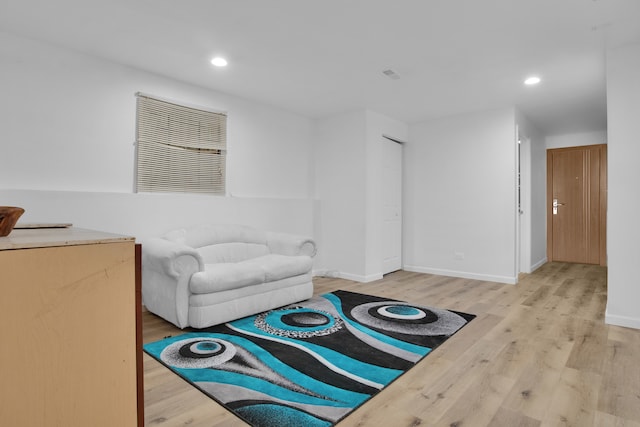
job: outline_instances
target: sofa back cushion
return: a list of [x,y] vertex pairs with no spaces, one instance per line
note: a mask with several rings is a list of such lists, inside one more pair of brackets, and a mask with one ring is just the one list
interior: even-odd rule
[[267,246],[263,244],[236,242],[231,243],[223,243],[205,246],[201,247],[197,249],[206,264],[225,263],[235,263],[263,256],[269,254],[269,250]]
[[209,224],[174,230],[162,235],[164,239],[183,244],[196,249],[201,255],[205,264],[238,262],[266,255],[270,253],[267,243],[267,236],[265,232],[247,226],[230,224]]
[[168,232],[162,236],[164,239],[180,243],[196,249],[206,246],[225,243],[249,243],[267,245],[267,240],[266,233],[262,231],[246,226],[240,225],[236,225],[215,224],[213,225],[203,225],[179,229]]

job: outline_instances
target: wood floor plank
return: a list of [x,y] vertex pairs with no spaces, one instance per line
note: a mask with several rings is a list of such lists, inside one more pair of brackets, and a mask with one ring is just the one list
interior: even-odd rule
[[587,371],[581,371],[569,368],[565,368],[562,373],[560,380],[554,390],[551,401],[551,404],[542,421],[541,426],[590,426],[594,425],[596,411],[598,398],[598,388],[592,385],[600,383],[600,376]]
[[602,372],[602,366],[607,352],[601,350],[606,349],[607,343],[608,327],[602,323],[583,319],[578,325],[574,339],[574,345],[566,366],[584,371],[593,372],[599,374]]
[[460,396],[441,418],[437,419],[436,424],[445,426],[488,425],[501,407],[505,395],[512,387],[515,382],[511,379],[500,375],[494,374],[488,370],[475,377],[473,383]]
[[533,419],[542,420],[551,403],[552,397],[552,391],[556,389],[560,380],[563,369],[571,351],[573,344],[569,342],[556,341],[549,338],[533,342],[530,348],[532,353],[528,363],[521,367],[518,371],[519,376],[513,387],[505,397],[504,408],[519,412]]
[[608,341],[605,351],[601,389],[599,396],[598,409],[603,412],[630,420],[640,422],[640,371],[639,366],[640,345],[638,331],[629,329],[612,326],[616,331],[610,335],[617,337]]
[[[476,314],[476,318],[417,365],[339,423],[338,427],[368,426],[523,427],[550,426],[640,427],[640,331],[604,324],[606,301],[606,267],[554,262],[545,264],[531,274],[521,275],[518,285],[511,285],[403,271],[387,274],[380,280],[365,284],[336,278],[314,277],[315,293],[320,294],[341,289]],[[166,427],[189,426],[230,427],[247,425],[220,405],[191,386],[149,356],[144,359],[146,425]],[[143,312],[143,341],[149,342],[184,332],[150,313]]]
[[[490,362],[503,348],[503,344],[478,339],[472,346],[472,351],[465,352],[449,370],[440,373],[437,378],[430,378],[429,382],[424,384],[420,393],[406,398],[405,408],[410,411],[419,418],[437,420],[447,417],[451,418],[450,408],[457,407],[467,408],[468,399],[465,394],[469,390],[478,390],[479,385],[483,387],[486,383],[491,381],[490,368]],[[457,421],[452,418],[451,422]],[[483,394],[483,398],[488,397]]]
[[620,417],[598,411],[596,411],[594,422],[593,426],[604,427],[640,427],[640,422],[633,421]]
[[496,413],[492,420],[488,425],[495,426],[500,426],[527,427],[536,427],[540,426],[540,421],[528,417],[520,413],[506,409],[501,407]]

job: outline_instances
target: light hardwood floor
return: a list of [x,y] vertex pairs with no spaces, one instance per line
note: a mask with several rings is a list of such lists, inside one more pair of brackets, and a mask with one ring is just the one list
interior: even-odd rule
[[[381,280],[365,284],[340,279],[314,278],[315,292],[319,294],[342,289],[476,314],[475,319],[404,375],[339,423],[339,427],[368,426],[392,427],[403,426],[591,426],[640,427],[640,330],[609,326],[604,323],[606,299],[606,268],[582,264],[548,263],[532,274],[521,277],[518,286],[400,271],[386,276]],[[204,426],[211,427],[247,425],[145,354],[144,365],[146,426]],[[146,311],[143,316],[144,342],[183,332]]]

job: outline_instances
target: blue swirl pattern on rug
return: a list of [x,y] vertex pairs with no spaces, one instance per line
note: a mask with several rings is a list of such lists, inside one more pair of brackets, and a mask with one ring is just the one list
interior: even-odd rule
[[472,319],[473,315],[344,291],[336,291],[297,304],[194,332],[190,332],[145,345],[145,351],[250,424],[257,427],[284,426],[332,426],[413,366]]

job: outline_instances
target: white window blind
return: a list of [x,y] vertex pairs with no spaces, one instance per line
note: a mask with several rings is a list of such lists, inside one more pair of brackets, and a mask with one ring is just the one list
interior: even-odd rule
[[225,194],[226,143],[226,114],[208,111],[176,104],[137,93],[137,139],[136,189],[140,192],[179,192]]

